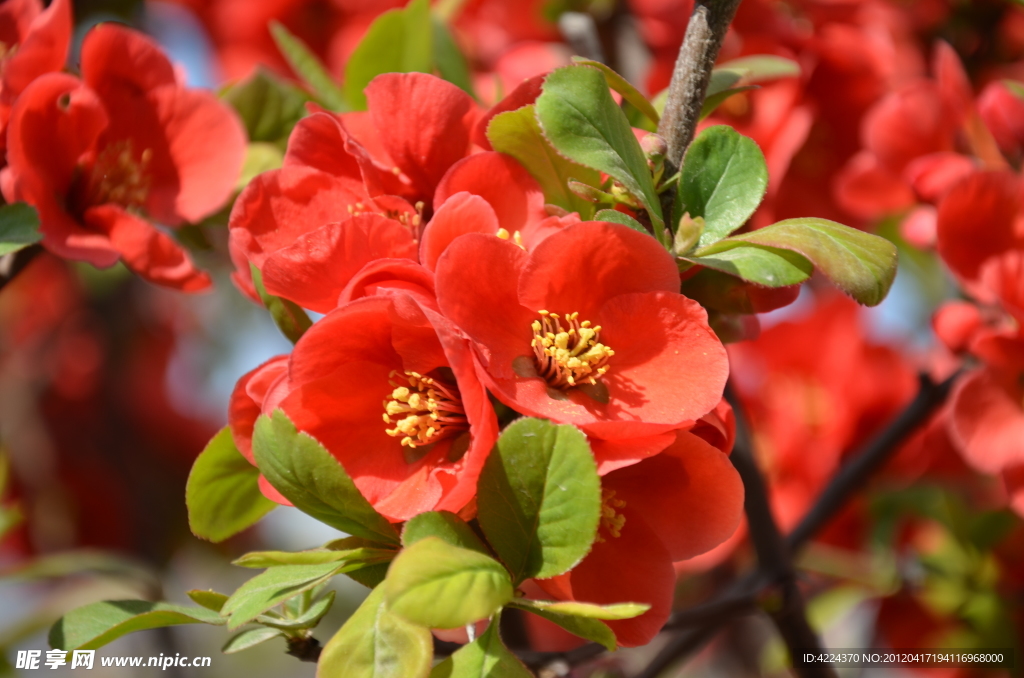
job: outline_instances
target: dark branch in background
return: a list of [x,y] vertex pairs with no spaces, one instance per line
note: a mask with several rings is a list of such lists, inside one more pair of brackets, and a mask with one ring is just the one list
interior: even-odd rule
[[[753,446],[744,409],[731,384],[726,387],[725,396],[735,412],[736,428],[736,440],[730,459],[742,479],[745,491],[744,509],[747,517],[748,533],[757,555],[760,574],[778,586],[778,595],[765,608],[783,638],[792,658],[802,650],[817,652],[821,649],[820,641],[807,620],[803,597],[798,587],[788,547],[773,517],[765,484],[754,457]],[[800,678],[831,678],[836,675],[829,664],[809,663],[793,667]]]
[[672,176],[679,168],[686,150],[694,136],[713,68],[728,27],[738,8],[741,0],[696,0],[675,66],[669,88],[665,109],[658,128],[658,133],[666,139],[668,146],[666,161],[666,176]]
[[594,19],[590,14],[581,12],[565,12],[558,18],[558,27],[565,40],[576,54],[595,61],[606,63],[605,58],[597,25]]
[[[843,465],[821,494],[816,502],[786,540],[791,553],[795,553],[841,509],[849,499],[900,447],[946,400],[959,373],[937,384],[925,375],[920,376],[920,388],[915,398],[888,427],[865,445]],[[667,668],[700,649],[731,619],[727,616],[705,618],[703,627],[686,629],[664,647],[637,678],[654,678]],[[728,600],[742,600],[745,596],[754,602],[771,582],[761,572],[754,572],[729,586],[718,598],[699,607],[708,608]],[[675,617],[685,618],[689,611],[685,610],[675,614],[666,628],[676,628]]]
[[14,279],[33,259],[43,251],[42,245],[36,244],[10,254],[0,256],[0,290]]

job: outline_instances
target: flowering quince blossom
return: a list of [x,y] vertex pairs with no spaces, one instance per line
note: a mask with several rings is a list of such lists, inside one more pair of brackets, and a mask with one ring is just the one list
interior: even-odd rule
[[[654,239],[615,223],[586,222],[568,226],[547,238],[530,253],[504,239],[473,233],[455,239],[438,261],[436,287],[440,309],[473,339],[477,356],[496,397],[520,412],[578,426],[590,435],[609,440],[656,435],[691,425],[719,404],[729,368],[724,348],[707,324],[706,312],[696,303],[678,293],[679,275],[674,261]],[[466,280],[480,281],[466,286]]]
[[606,604],[629,600],[651,604],[650,610],[632,619],[607,622],[622,646],[644,645],[658,633],[671,612],[676,577],[672,563],[705,553],[734,534],[742,516],[744,490],[738,474],[725,454],[691,433],[680,431],[667,449],[652,457],[602,476],[602,514],[597,538],[589,554],[574,568],[564,575],[536,582],[545,593],[560,600],[576,600]]
[[40,0],[9,0],[0,5],[0,153],[6,148],[6,130],[13,103],[25,88],[36,78],[46,73],[61,71],[67,59],[72,29],[71,0],[55,0],[44,10]]
[[231,252],[236,265],[235,283],[255,299],[249,263],[260,269],[267,291],[322,313],[366,293],[367,286],[415,289],[423,301],[433,297],[432,274],[436,259],[452,239],[466,232],[496,233],[530,247],[578,217],[548,216],[539,184],[509,156],[491,151],[470,154],[470,140],[478,115],[475,104],[463,91],[433,76],[414,73],[379,75],[367,88],[368,112],[337,115],[319,110],[299,123],[290,138],[284,168],[259,175],[241,194],[229,219]]
[[7,201],[25,201],[38,209],[45,246],[55,254],[105,267],[121,260],[131,269],[151,282],[186,291],[197,291],[210,286],[209,276],[195,268],[184,250],[150,221],[173,227],[186,221],[195,222],[217,210],[230,196],[245,152],[245,135],[237,116],[211,93],[183,87],[170,62],[154,43],[139,33],[114,24],[103,24],[88,33],[82,47],[82,79],[56,72],[41,76],[25,89],[13,107],[9,126],[8,165],[0,176],[0,186]]
[[[398,294],[360,299],[331,312],[304,335],[289,357],[276,357],[242,378],[236,387],[230,407],[230,423],[240,451],[252,462],[251,440],[253,425],[258,415],[281,408],[298,427],[318,440],[339,460],[360,491],[383,515],[398,523],[428,510],[460,511],[473,497],[482,463],[497,438],[497,422],[483,386],[477,377],[466,341],[447,319],[417,303],[412,296]],[[270,498],[286,503],[265,481],[261,486]]]

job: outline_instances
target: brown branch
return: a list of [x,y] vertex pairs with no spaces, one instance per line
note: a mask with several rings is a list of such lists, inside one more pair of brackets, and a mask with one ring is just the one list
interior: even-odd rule
[[666,176],[672,176],[679,168],[686,150],[694,136],[713,68],[728,27],[738,8],[741,0],[696,0],[670,82],[665,110],[657,131],[666,139],[668,146],[666,161]]

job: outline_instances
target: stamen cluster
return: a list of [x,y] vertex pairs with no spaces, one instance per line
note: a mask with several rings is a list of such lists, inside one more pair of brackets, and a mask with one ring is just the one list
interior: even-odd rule
[[577,311],[563,317],[567,326],[562,325],[562,316],[541,309],[541,319],[532,323],[534,337],[531,343],[535,353],[538,372],[552,387],[564,389],[576,386],[581,382],[596,385],[597,379],[608,371],[608,360],[615,351],[599,342],[601,326],[591,327],[590,321],[579,321]]
[[[394,389],[389,400],[384,401],[384,423],[396,425],[386,431],[390,436],[397,437],[402,436],[401,444],[414,449],[418,446],[434,443],[441,439],[468,430],[469,424],[457,388],[449,387],[437,380],[411,371],[399,372],[394,370],[390,375]],[[408,385],[396,383],[396,378]]]

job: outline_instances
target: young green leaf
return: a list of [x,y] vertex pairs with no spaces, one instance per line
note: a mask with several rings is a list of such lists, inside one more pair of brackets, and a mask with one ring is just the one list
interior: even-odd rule
[[271,295],[265,290],[262,280],[262,274],[255,265],[250,264],[250,268],[253,284],[262,302],[269,312],[273,320],[284,336],[294,343],[312,326],[312,322],[304,310],[292,301]]
[[384,601],[384,586],[378,586],[373,590],[356,611],[324,647],[317,665],[317,678],[425,678],[429,675],[433,651],[433,640],[429,629],[413,624],[388,611]]
[[352,110],[365,110],[367,103],[363,89],[377,76],[384,73],[432,72],[434,63],[433,38],[434,32],[427,0],[413,0],[403,9],[394,9],[383,13],[374,21],[346,63],[343,89],[345,100]]
[[272,21],[269,26],[272,36],[285,59],[295,72],[310,89],[316,98],[328,109],[339,111],[344,109],[345,101],[341,90],[319,58],[299,39],[278,22]]
[[336,591],[329,591],[326,595],[316,601],[303,613],[293,618],[285,619],[261,615],[256,617],[257,623],[280,630],[290,630],[305,629],[315,627],[326,613],[330,610],[335,598]]
[[387,545],[398,545],[400,541],[397,532],[390,522],[375,510],[359,491],[340,463],[319,443],[307,434],[300,432],[282,410],[275,410],[271,416],[261,416],[256,422],[253,440],[253,450],[258,466],[269,482],[300,510],[341,531]]
[[455,85],[475,98],[470,69],[465,57],[454,39],[450,30],[443,20],[436,13],[432,16],[433,42],[433,58],[439,74],[442,78]]
[[861,304],[872,306],[879,304],[886,296],[895,277],[898,257],[895,245],[880,237],[824,219],[808,217],[786,220],[761,229],[723,240],[697,251],[696,256],[703,257],[732,249],[751,245],[791,250],[802,255],[835,285]]
[[602,221],[616,223],[623,225],[650,236],[650,232],[638,221],[632,217],[620,211],[608,209],[604,209],[597,212],[593,219],[596,221]]
[[335,563],[344,562],[348,564],[360,563],[367,565],[382,562],[388,562],[396,555],[394,550],[369,547],[341,550],[334,550],[321,548],[297,552],[269,551],[247,553],[235,560],[232,564],[243,567],[252,568],[265,568],[283,565],[295,565]]
[[720,69],[739,73],[742,78],[742,82],[746,84],[790,77],[798,77],[801,72],[799,64],[793,60],[774,55],[750,55],[725,62],[716,67],[715,72]]
[[281,167],[284,159],[284,153],[277,145],[267,142],[255,142],[248,145],[242,169],[235,189],[241,191],[258,175]]
[[595,619],[610,620],[620,620],[634,618],[648,611],[651,606],[647,604],[635,603],[621,603],[605,605],[574,601],[546,601],[540,600],[518,599],[515,605],[525,610],[533,611],[542,610],[554,613]]
[[224,604],[219,614],[227,618],[228,629],[232,630],[254,619],[271,608],[327,581],[338,573],[343,566],[336,563],[313,565],[289,565],[273,567],[251,579],[234,592]]
[[197,604],[205,608],[219,613],[229,596],[210,590],[191,590],[186,592],[189,597]]
[[221,652],[225,654],[233,654],[252,647],[277,637],[285,635],[282,631],[277,629],[265,627],[258,627],[243,631],[229,639],[222,648]]
[[437,537],[452,545],[488,554],[487,548],[468,524],[458,516],[446,511],[421,513],[407,521],[402,533],[402,544],[407,547],[426,537]]
[[528,578],[547,578],[563,573],[577,564],[589,551],[595,537],[600,516],[601,490],[595,462],[585,437],[577,428],[532,418],[522,418],[505,429],[485,463],[478,485],[478,515],[480,524],[489,541],[511,572],[516,583]]
[[239,114],[251,143],[272,143],[282,147],[295,125],[306,113],[305,105],[311,98],[306,92],[259,67],[253,74],[244,80],[225,89],[221,97],[227,103]]
[[580,164],[606,173],[621,183],[629,193],[646,208],[657,231],[664,223],[660,203],[645,156],[624,113],[611,96],[603,73],[592,66],[569,66],[554,70],[545,80],[542,93],[536,102],[537,115],[545,136],[561,154]]
[[698,243],[702,247],[725,237],[743,225],[759,205],[767,189],[768,175],[764,157],[756,142],[726,126],[714,126],[704,130],[687,150],[677,188],[676,215],[687,213],[692,217],[704,217],[705,228]]
[[571,60],[577,64],[595,67],[603,73],[609,87],[620,94],[627,101],[656,125],[660,122],[660,116],[649,100],[622,76],[606,65],[600,62],[575,55]]
[[139,631],[176,625],[202,623],[220,626],[226,622],[221,616],[211,610],[140,600],[118,600],[93,603],[68,612],[51,627],[48,639],[51,647],[68,651],[79,649],[97,649],[127,634]]
[[0,257],[20,250],[39,242],[43,239],[43,235],[39,229],[39,220],[37,211],[31,206],[25,203],[14,203],[0,207]]
[[524,665],[502,642],[499,633],[499,624],[494,620],[475,642],[465,645],[435,667],[430,674],[430,678],[532,678],[533,674]]
[[488,125],[487,136],[494,150],[510,155],[517,159],[541,185],[547,203],[553,204],[572,212],[579,212],[582,220],[588,220],[595,210],[593,205],[568,189],[568,180],[574,180],[592,186],[600,184],[601,179],[598,171],[571,161],[557,152],[546,139],[537,120],[535,104],[531,104],[521,108],[496,115]]
[[703,120],[713,113],[722,103],[733,95],[757,88],[757,86],[749,85],[747,86],[735,87],[716,92],[707,96],[703,102],[700,114],[699,119]]
[[797,253],[788,250],[764,247],[751,246],[749,247],[738,247],[706,256],[680,257],[686,261],[717,270],[766,287],[783,287],[804,282],[813,273],[814,267],[806,258]]
[[454,546],[437,537],[425,537],[403,550],[393,562],[383,585],[388,608],[392,612],[414,623],[429,627],[446,629],[457,628],[490,616],[513,598],[512,583],[505,568],[492,558],[476,551]]
[[229,427],[225,427],[212,439],[196,459],[188,478],[185,497],[190,527],[195,535],[214,542],[220,542],[251,526],[278,505],[263,496],[258,487],[259,470],[246,460],[238,451],[233,441]]
[[529,611],[558,625],[576,636],[601,644],[608,650],[615,650],[617,646],[617,640],[613,631],[603,622],[594,618],[560,613],[542,607],[531,605],[532,601],[524,599],[516,599],[509,606]]

